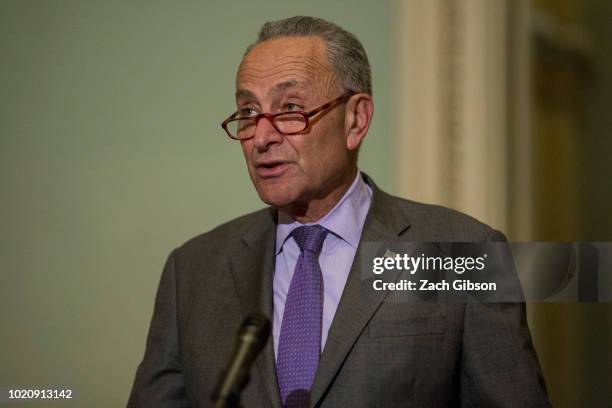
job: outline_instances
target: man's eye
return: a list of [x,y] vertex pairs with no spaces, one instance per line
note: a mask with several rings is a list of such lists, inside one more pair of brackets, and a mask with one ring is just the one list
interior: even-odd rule
[[257,113],[253,108],[247,107],[248,108],[243,108],[239,110],[239,113],[240,117],[251,117],[257,115]]
[[288,103],[284,105],[284,111],[292,111],[301,110],[301,106],[298,105],[294,103]]

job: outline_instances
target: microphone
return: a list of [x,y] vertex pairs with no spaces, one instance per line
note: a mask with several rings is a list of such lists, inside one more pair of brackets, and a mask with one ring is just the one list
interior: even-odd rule
[[258,313],[251,313],[243,321],[237,333],[237,338],[232,356],[226,369],[221,374],[216,386],[210,396],[215,408],[234,408],[239,407],[239,400],[240,394],[247,384],[249,380],[249,371],[255,359],[266,343],[270,333],[270,320],[265,316]]

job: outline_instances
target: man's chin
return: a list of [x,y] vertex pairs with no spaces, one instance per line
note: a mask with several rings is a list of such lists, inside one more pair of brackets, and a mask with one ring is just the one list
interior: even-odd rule
[[279,197],[275,195],[271,196],[267,195],[260,195],[260,199],[265,203],[270,206],[280,210],[292,206],[294,201],[286,197]]
[[294,192],[288,191],[279,186],[271,186],[268,188],[265,187],[257,189],[260,199],[265,203],[277,209],[281,210],[293,206],[296,201],[297,196]]

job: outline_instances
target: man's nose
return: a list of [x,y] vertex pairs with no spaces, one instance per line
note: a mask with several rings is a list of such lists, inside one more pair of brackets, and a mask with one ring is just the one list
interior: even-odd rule
[[275,128],[272,124],[271,120],[266,117],[261,117],[258,121],[255,128],[254,139],[254,145],[260,152],[268,150],[270,146],[276,143],[282,143],[283,137]]

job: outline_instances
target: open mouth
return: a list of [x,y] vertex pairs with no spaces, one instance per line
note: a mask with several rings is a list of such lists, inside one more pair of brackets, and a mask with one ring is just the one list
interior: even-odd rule
[[260,177],[264,178],[268,178],[277,177],[283,174],[290,165],[290,163],[282,162],[274,162],[262,164],[256,167],[257,172]]

